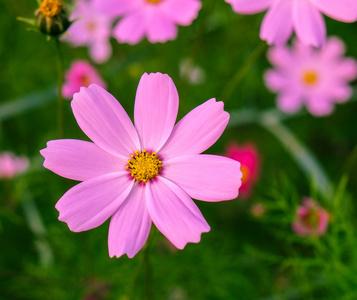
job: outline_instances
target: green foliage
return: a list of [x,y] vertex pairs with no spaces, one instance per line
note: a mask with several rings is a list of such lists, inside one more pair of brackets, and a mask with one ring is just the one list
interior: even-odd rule
[[[146,40],[135,46],[119,44],[112,39],[113,55],[110,62],[96,67],[108,84],[108,89],[132,116],[136,87],[142,72],[160,72],[169,74],[176,84],[180,97],[179,118],[204,101],[214,97],[225,102],[225,109],[232,112],[231,125],[218,142],[207,153],[223,153],[226,143],[232,140],[240,142],[253,141],[261,153],[262,161],[260,178],[251,197],[246,201],[236,200],[218,203],[196,202],[211,227],[211,231],[203,235],[200,244],[189,244],[183,251],[173,250],[160,233],[155,233],[149,255],[152,270],[151,287],[156,300],[217,299],[231,300],[242,299],[280,300],[311,299],[357,299],[357,238],[356,231],[357,157],[355,116],[357,102],[353,101],[337,107],[332,116],[316,119],[304,113],[290,118],[274,113],[275,96],[268,92],[263,83],[262,75],[269,66],[265,57],[266,45],[259,40],[258,33],[262,15],[237,16],[223,0],[204,1],[198,19],[189,27],[180,27],[177,40],[161,44],[150,44]],[[75,183],[60,177],[43,168],[39,150],[45,147],[46,142],[57,138],[55,85],[57,77],[54,41],[48,41],[39,33],[26,31],[26,25],[15,20],[19,16],[30,16],[36,9],[36,1],[23,1],[20,6],[17,1],[0,1],[0,54],[1,60],[0,83],[0,151],[9,150],[30,156],[31,166],[27,173],[13,180],[0,180],[0,299],[58,299],[75,300],[94,295],[99,299],[108,300],[144,299],[145,290],[145,252],[141,251],[135,258],[109,259],[107,244],[108,222],[90,232],[72,233],[65,223],[59,222],[55,202]],[[299,237],[292,231],[291,224],[303,196],[311,196],[330,212],[331,218],[328,230],[321,238]],[[333,183],[328,194],[299,163],[295,155],[261,119],[272,112],[278,119],[277,124],[288,129],[308,152],[308,156],[321,168],[321,172]],[[341,36],[347,44],[348,55],[357,57],[355,42],[356,24],[344,24],[326,20],[329,32]],[[202,68],[205,74],[205,82],[194,86],[180,75],[179,65],[187,57]],[[87,139],[76,124],[68,102],[64,102],[65,138]],[[73,59],[89,59],[87,49],[71,47],[64,43],[63,48],[66,69]],[[262,203],[267,211],[259,218],[251,216],[251,207],[257,203]]]

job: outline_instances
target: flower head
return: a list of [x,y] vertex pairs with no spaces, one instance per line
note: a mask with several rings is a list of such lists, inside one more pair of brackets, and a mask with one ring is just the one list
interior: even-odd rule
[[79,92],[80,87],[88,87],[90,84],[95,83],[104,88],[107,88],[105,83],[92,65],[86,61],[77,60],[71,63],[70,69],[66,72],[65,77],[66,80],[63,86],[62,93],[65,98],[71,99],[74,93]]
[[223,110],[223,103],[212,99],[194,109],[175,125],[178,109],[179,100],[176,88],[170,77],[159,73],[149,74],[145,73],[140,80],[136,94],[134,114],[135,127],[121,105],[113,96],[97,85],[93,84],[75,94],[71,103],[74,115],[80,127],[93,142],[74,140],[56,140],[48,142],[47,147],[40,152],[45,158],[44,166],[57,174],[70,179],[83,181],[66,192],[55,206],[60,213],[59,220],[66,222],[71,230],[77,232],[91,229],[100,225],[111,217],[108,240],[110,257],[119,257],[125,253],[130,257],[134,256],[147,241],[152,222],[177,248],[182,249],[189,242],[199,242],[202,232],[208,232],[210,228],[192,198],[205,201],[217,201],[233,199],[237,197],[241,180],[240,163],[229,158],[212,155],[199,155],[217,141],[229,121],[229,114]]
[[58,36],[62,34],[67,30],[71,23],[69,22],[68,18],[63,1],[59,0],[43,0],[40,4],[38,9],[36,10],[35,14],[37,17],[37,25],[41,32],[51,36]]
[[252,188],[257,179],[258,179],[260,166],[260,157],[258,152],[254,144],[247,144],[241,146],[235,143],[230,143],[227,147],[225,154],[225,156],[240,162],[241,166],[241,171],[243,175],[242,180],[242,184],[240,188],[240,196],[244,198],[250,196]]
[[111,33],[111,27],[114,19],[97,11],[93,6],[92,1],[84,0],[77,0],[76,5],[70,16],[70,20],[74,21],[72,25],[67,32],[68,34],[63,36],[62,39],[68,42],[74,46],[88,46],[91,58],[97,63],[104,63],[110,58],[112,51],[111,46],[109,41]]
[[29,160],[25,157],[17,157],[13,154],[9,152],[4,152],[0,154],[0,178],[5,178],[9,179],[14,177],[17,175],[22,173],[26,171],[29,165]]
[[319,236],[323,235],[326,231],[328,226],[329,216],[328,212],[321,207],[313,200],[309,198],[303,200],[303,205],[298,207],[296,211],[296,216],[295,220],[292,225],[293,229],[298,235],[305,236]]
[[197,0],[111,0],[93,0],[95,8],[110,16],[117,17],[121,17],[121,19],[115,28],[113,35],[119,42],[124,43],[135,44],[139,42],[146,36],[151,43],[162,42],[175,39],[177,35],[177,25],[188,26],[196,18],[201,7],[201,2]]
[[317,116],[328,115],[333,111],[334,106],[334,102],[339,103],[347,101],[352,96],[352,91],[347,82],[357,77],[357,64],[355,60],[342,57],[345,51],[343,42],[336,38],[329,38],[323,48],[317,49],[304,45],[296,41],[292,49],[286,46],[272,48],[268,53],[268,57],[270,61],[276,69],[267,71],[265,75],[265,82],[269,89],[279,93],[277,101],[278,108],[287,113],[295,113],[305,104],[310,113]]
[[355,22],[357,19],[357,1],[353,0],[261,0],[224,0],[231,4],[235,12],[243,14],[252,14],[268,10],[263,20],[260,32],[260,36],[262,40],[266,40],[268,44],[281,45],[285,43],[294,31],[300,41],[306,44],[318,47],[324,44],[326,37],[326,29],[322,13],[332,18],[342,22]]

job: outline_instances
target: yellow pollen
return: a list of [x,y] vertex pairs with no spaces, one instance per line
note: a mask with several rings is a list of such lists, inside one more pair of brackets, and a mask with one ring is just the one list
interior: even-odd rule
[[53,17],[59,14],[63,8],[64,5],[62,1],[58,0],[43,0],[39,7],[39,13],[44,16],[49,17]]
[[304,73],[303,77],[303,81],[306,85],[310,86],[316,84],[317,80],[318,82],[318,77],[316,73],[317,72],[312,71],[308,71]]
[[130,171],[132,177],[134,177],[136,181],[147,182],[148,180],[153,178],[159,174],[162,168],[162,163],[157,156],[156,152],[151,153],[151,154],[144,149],[142,152],[135,150],[135,155],[131,155],[131,157],[128,161],[126,168]]
[[163,1],[164,0],[146,0],[146,2],[153,4],[157,4]]

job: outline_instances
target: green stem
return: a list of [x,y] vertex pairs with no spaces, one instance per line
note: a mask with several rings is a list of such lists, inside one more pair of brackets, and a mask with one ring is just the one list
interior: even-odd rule
[[147,242],[145,246],[144,247],[142,255],[140,260],[134,271],[133,275],[132,282],[129,289],[128,298],[129,300],[133,300],[134,299],[134,295],[136,288],[136,282],[140,272],[144,267],[145,269],[145,299],[148,300],[153,300],[151,284],[152,272],[152,271],[149,254],[150,254],[150,250],[154,242],[156,235],[157,229],[153,226]]
[[63,102],[62,89],[64,78],[64,68],[63,57],[59,38],[55,38],[57,57],[58,78],[57,83],[58,103],[58,136],[59,138],[63,138],[63,134],[64,130],[63,131],[64,126],[63,113]]
[[150,247],[146,247],[144,250],[144,255],[145,273],[145,299],[148,300],[152,300],[151,278],[152,272],[150,261],[150,252],[149,254]]

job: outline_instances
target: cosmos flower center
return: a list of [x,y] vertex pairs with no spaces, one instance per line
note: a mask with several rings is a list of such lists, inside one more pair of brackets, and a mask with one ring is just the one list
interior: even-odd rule
[[248,167],[244,165],[241,165],[240,170],[241,168],[242,176],[242,182],[246,182],[249,181],[250,173],[250,171]]
[[59,0],[45,0],[43,1],[42,1],[39,7],[39,13],[44,16],[47,17],[53,17],[59,14],[63,8],[63,2]]
[[303,74],[303,81],[306,85],[310,86],[316,84],[318,80],[318,77],[315,71],[308,71]]
[[150,153],[144,149],[141,153],[137,150],[135,151],[135,155],[131,155],[131,157],[128,161],[126,168],[130,171],[132,177],[134,177],[136,181],[146,182],[159,174],[162,168],[162,163],[155,152]]
[[164,0],[146,0],[146,2],[153,4],[157,4],[163,1]]
[[315,209],[310,209],[308,213],[304,216],[303,216],[301,220],[303,224],[307,227],[311,228],[315,228],[317,227],[319,223],[320,217],[318,213]]
[[92,82],[90,78],[85,74],[81,76],[80,77],[79,79],[81,86],[88,87]]

